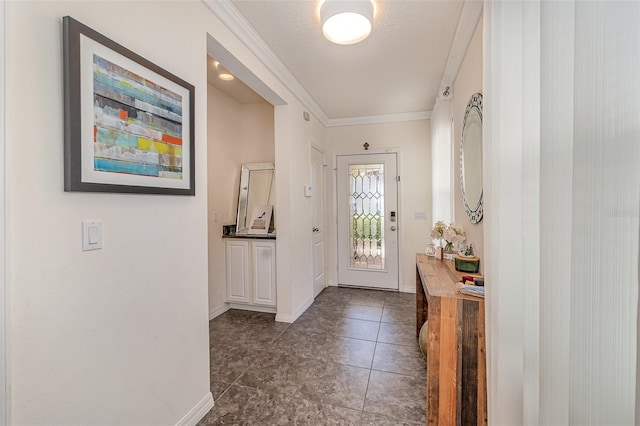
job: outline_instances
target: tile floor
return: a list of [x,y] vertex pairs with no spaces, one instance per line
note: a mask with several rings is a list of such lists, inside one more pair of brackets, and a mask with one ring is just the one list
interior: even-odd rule
[[415,295],[411,294],[346,288],[328,287],[316,299],[312,306],[293,324],[274,322],[275,315],[238,310],[230,310],[210,322],[211,387],[216,405],[201,421],[201,425],[219,424],[300,425],[409,425],[426,423],[426,364],[419,349],[415,335]]

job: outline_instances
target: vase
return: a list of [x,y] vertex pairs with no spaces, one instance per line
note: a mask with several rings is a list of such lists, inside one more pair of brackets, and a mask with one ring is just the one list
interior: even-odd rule
[[425,359],[427,358],[428,344],[428,321],[425,321],[425,322],[421,328],[419,334],[419,346],[422,353]]
[[444,247],[444,252],[447,253],[452,253],[454,252],[453,243],[445,240],[446,244]]

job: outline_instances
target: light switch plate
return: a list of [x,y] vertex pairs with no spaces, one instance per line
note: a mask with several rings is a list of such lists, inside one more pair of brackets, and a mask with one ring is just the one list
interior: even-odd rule
[[426,211],[415,211],[415,217],[414,215],[415,220],[427,220]]
[[89,251],[102,249],[102,221],[96,220],[86,220],[82,222],[82,247],[83,251]]
[[312,195],[312,189],[311,185],[304,185],[304,193],[305,197],[311,197]]

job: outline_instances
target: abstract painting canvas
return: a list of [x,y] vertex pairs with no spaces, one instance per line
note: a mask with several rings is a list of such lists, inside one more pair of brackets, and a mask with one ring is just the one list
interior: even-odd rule
[[194,87],[179,78],[75,20],[64,16],[65,114],[65,191],[146,193],[161,194],[195,195],[194,119]]

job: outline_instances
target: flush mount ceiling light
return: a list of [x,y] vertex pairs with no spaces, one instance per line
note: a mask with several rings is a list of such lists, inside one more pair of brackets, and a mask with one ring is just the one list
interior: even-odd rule
[[225,81],[229,81],[234,80],[235,77],[228,71],[225,67],[218,63],[217,67],[218,73],[218,78]]
[[338,44],[347,45],[357,43],[367,38],[371,31],[374,10],[374,6],[372,0],[325,0],[321,7],[320,11],[323,35],[330,41]]

